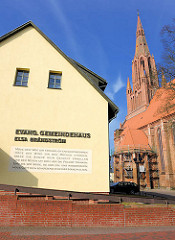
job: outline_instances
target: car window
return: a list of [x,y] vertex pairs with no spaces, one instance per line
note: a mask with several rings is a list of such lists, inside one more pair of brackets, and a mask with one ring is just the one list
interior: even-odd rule
[[123,186],[123,184],[124,183],[120,182],[119,181],[118,186]]

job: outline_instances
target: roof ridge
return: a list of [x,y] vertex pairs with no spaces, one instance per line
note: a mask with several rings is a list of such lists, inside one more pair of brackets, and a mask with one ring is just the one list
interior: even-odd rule
[[107,83],[107,81],[103,78],[89,69],[75,60],[71,58],[70,59],[74,62],[80,67],[87,71],[96,77],[100,79],[104,82]]

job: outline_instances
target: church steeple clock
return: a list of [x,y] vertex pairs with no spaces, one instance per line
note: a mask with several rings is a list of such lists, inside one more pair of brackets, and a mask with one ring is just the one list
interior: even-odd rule
[[133,90],[128,91],[128,85],[127,88],[127,96],[128,112],[127,119],[138,114],[142,112],[146,109],[154,94],[156,90],[159,86],[158,77],[155,62],[153,55],[151,56],[146,40],[144,31],[140,18],[139,13],[138,16],[137,24],[136,39],[136,47],[135,54],[134,58],[132,62],[132,76]]

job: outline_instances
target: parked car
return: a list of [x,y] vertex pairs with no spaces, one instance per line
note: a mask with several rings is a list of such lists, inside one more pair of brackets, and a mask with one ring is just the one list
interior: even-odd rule
[[139,187],[136,183],[132,182],[126,182],[122,181],[120,182],[115,183],[111,186],[110,187],[110,191],[111,193],[115,193],[120,192],[130,194],[134,194],[140,191]]

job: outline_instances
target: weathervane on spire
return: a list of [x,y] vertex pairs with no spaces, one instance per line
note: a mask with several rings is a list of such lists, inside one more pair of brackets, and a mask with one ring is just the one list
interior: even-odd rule
[[137,14],[139,17],[139,9],[137,9]]

